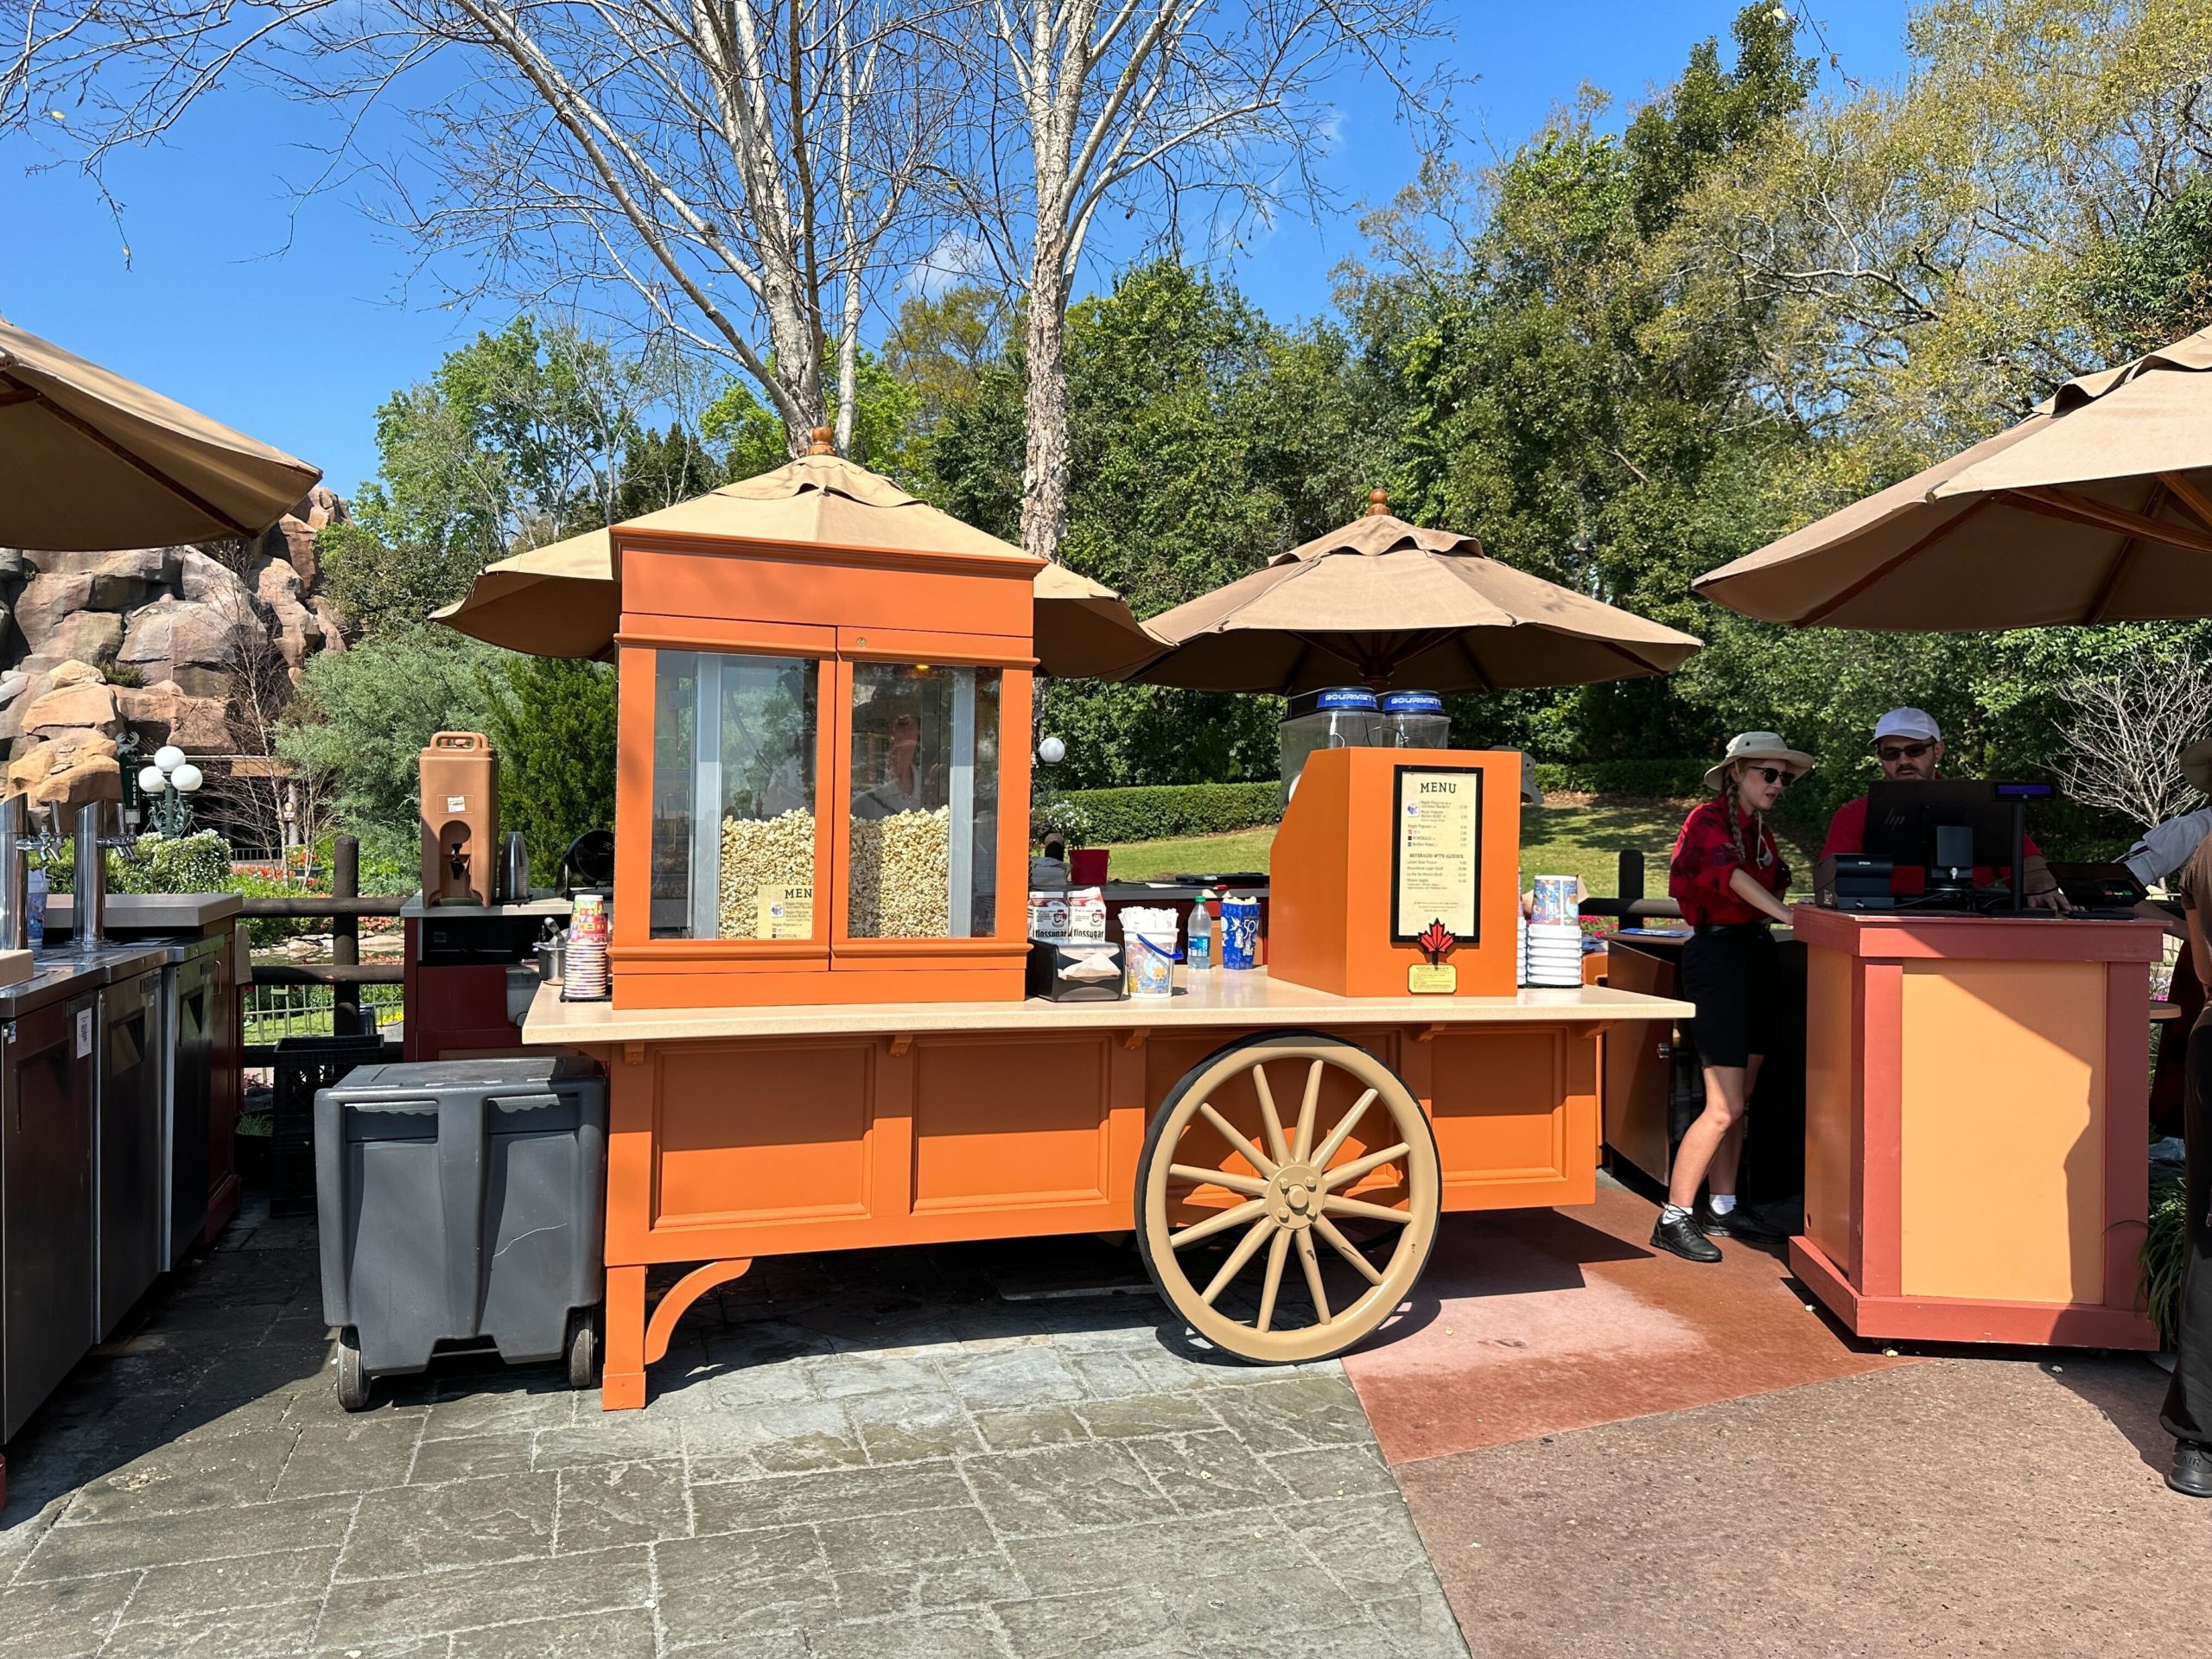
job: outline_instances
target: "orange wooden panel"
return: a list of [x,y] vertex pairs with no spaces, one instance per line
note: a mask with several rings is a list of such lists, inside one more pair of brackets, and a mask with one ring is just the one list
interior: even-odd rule
[[[2105,967],[2096,963],[1947,963],[1908,965],[1904,970],[1902,1029],[1901,1287],[1903,1294],[2064,1304],[2104,1301],[2106,1091]],[[2131,1034],[2145,1047],[2146,1020]]]
[[915,1045],[912,1207],[915,1211],[1107,1201],[1110,1168],[1108,1139],[1112,1039],[1099,1033],[1003,1039],[923,1039]]
[[925,554],[903,560],[893,555],[734,542],[680,548],[665,537],[651,543],[625,538],[621,557],[625,588],[647,596],[652,612],[661,615],[950,631],[999,635],[1028,643],[1033,620],[1032,565],[1011,559],[986,565]]
[[868,1130],[872,1121],[874,1039],[831,1044],[660,1046],[656,1082],[654,1226],[781,1222],[822,1217],[863,1217],[868,1213]]
[[902,968],[873,970],[847,965],[833,973],[804,965],[785,972],[749,964],[718,964],[709,969],[680,965],[663,972],[657,964],[632,963],[615,973],[613,1001],[617,1008],[781,1007],[800,1006],[950,1001],[1020,1001],[1024,995],[1024,967],[1019,957],[1007,962],[967,959],[912,962]]
[[1270,871],[1269,973],[1286,981],[1351,996],[1403,995],[1409,968],[1427,959],[1418,945],[1390,940],[1396,773],[1400,766],[1479,772],[1484,779],[1477,940],[1463,940],[1447,959],[1458,969],[1455,995],[1511,995],[1516,985],[1520,757],[1505,753],[1357,748],[1324,750],[1310,756],[1278,833]]
[[1808,953],[1805,1232],[1826,1258],[1841,1266],[1855,1281],[1862,1272],[1860,1224],[1862,1216],[1861,1111],[1863,1019],[1859,1004],[1859,982],[1852,958],[1837,950],[1815,948]]
[[1431,1107],[1449,1208],[1494,1207],[1530,1201],[1573,1202],[1577,1199],[1531,1200],[1529,1190],[1573,1189],[1595,1179],[1595,1039],[1555,1027],[1440,1033],[1433,1040]]
[[818,658],[835,654],[836,629],[823,624],[787,624],[740,619],[663,615],[649,610],[625,611],[616,644],[677,650],[716,650],[757,655]]

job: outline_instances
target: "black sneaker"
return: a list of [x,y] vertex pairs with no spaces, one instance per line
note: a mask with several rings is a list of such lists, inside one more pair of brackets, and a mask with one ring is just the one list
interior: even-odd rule
[[1701,1231],[1709,1236],[1730,1237],[1749,1245],[1771,1247],[1784,1242],[1782,1235],[1764,1226],[1745,1211],[1740,1203],[1724,1216],[1711,1210],[1709,1200],[1700,1199],[1695,1211],[1695,1218]]
[[2196,1498],[2212,1498],[2212,1445],[2191,1440],[2177,1440],[2171,1468],[2165,1478],[2169,1486],[2179,1493]]
[[1722,1252],[1708,1240],[1692,1215],[1685,1215],[1671,1220],[1662,1218],[1656,1224],[1650,1242],[1654,1248],[1662,1249],[1689,1261],[1707,1264],[1722,1261]]

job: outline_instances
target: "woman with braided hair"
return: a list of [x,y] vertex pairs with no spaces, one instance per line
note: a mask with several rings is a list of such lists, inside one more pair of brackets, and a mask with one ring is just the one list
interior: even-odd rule
[[[1685,1133],[1671,1166],[1668,1200],[1654,1229],[1651,1244],[1693,1262],[1718,1262],[1721,1254],[1708,1235],[1719,1234],[1759,1244],[1776,1241],[1737,1211],[1735,1192],[1749,1096],[1755,1087],[1768,1040],[1780,1020],[1778,954],[1768,923],[1791,919],[1782,896],[1790,876],[1765,817],[1786,787],[1813,769],[1814,760],[1770,732],[1749,732],[1731,740],[1723,760],[1704,776],[1712,797],[1690,812],[1674,845],[1669,888],[1694,931],[1681,960],[1681,991],[1697,1007],[1693,1029],[1705,1081],[1706,1109]],[[1710,1178],[1709,1195],[1698,1198]]]

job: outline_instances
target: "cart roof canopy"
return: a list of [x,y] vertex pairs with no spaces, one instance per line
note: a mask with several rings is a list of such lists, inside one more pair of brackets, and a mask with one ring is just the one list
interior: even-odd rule
[[93,551],[256,536],[301,502],[321,476],[319,469],[0,320],[0,544],[65,551]]
[[[833,454],[811,454],[766,473],[605,530],[593,531],[487,566],[466,599],[434,613],[433,620],[493,644],[531,655],[609,658],[622,607],[613,534],[705,536],[760,543],[931,551],[1028,563],[1031,556],[906,493],[891,480]],[[1113,677],[1157,654],[1162,647],[1111,589],[1057,564],[1046,564],[1034,577],[1033,643],[1042,671],[1052,676]]]
[[1697,580],[1695,589],[1713,601],[1767,621],[1870,629],[1958,631],[2212,615],[2212,328],[2120,365],[2069,380],[2020,423]]
[[1449,691],[1572,684],[1665,674],[1700,648],[1697,639],[1487,557],[1474,537],[1418,526],[1388,513],[1385,493],[1376,490],[1367,515],[1272,559],[1265,568],[1160,615],[1146,625],[1172,648],[1128,678],[1200,690],[1293,693],[1350,683]]

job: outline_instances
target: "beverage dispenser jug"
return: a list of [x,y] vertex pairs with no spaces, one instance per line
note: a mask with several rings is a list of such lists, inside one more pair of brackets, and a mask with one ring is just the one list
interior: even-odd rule
[[487,739],[482,734],[441,731],[421,753],[422,888],[425,905],[488,905],[495,901],[498,860],[497,760]]

